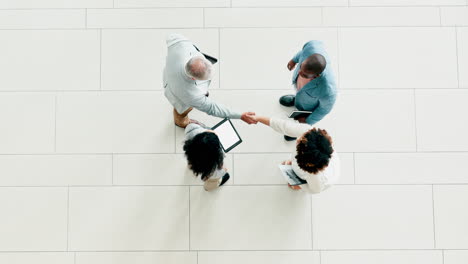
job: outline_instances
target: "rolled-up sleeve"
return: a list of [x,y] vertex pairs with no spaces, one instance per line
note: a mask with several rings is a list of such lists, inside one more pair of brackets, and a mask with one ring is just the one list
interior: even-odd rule
[[295,61],[293,62],[298,63],[300,58],[302,54],[302,50],[300,51],[294,56],[293,55],[292,61]]
[[306,132],[311,129],[312,129],[312,126],[308,124],[301,123],[291,120],[287,120],[276,118],[271,118],[270,121],[270,127],[274,130],[281,134],[293,137],[299,137]]

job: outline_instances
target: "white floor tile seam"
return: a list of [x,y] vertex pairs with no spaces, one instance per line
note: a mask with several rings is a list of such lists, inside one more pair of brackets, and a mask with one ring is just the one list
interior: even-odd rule
[[356,174],[357,176],[356,171],[356,153],[352,153],[353,157],[352,156],[353,164],[352,162],[353,166],[353,184],[356,184]]
[[347,29],[367,29],[386,28],[384,29],[393,28],[397,29],[406,28],[422,29],[433,28],[467,28],[468,25],[441,25],[413,26],[415,25],[401,26],[390,25],[388,26],[375,25],[365,26],[328,26],[324,25],[322,26],[311,26],[299,27],[295,26],[289,27],[260,27],[256,26],[248,27],[189,27],[182,28],[178,27],[177,28],[171,27],[93,27],[71,28],[5,28],[1,28],[0,31],[46,31],[89,30],[157,30],[176,30],[209,29],[219,29],[223,30],[236,29],[283,29],[287,30],[296,29],[340,29],[338,28]]
[[435,201],[434,194],[434,185],[432,185],[431,188],[432,205],[432,209],[433,217],[432,215],[433,229],[433,238],[434,248],[437,248],[436,231],[436,223],[435,218],[436,220],[435,213],[435,204],[434,199]]
[[[177,187],[187,187],[202,188],[204,184],[200,183],[201,184],[183,185],[158,185],[150,184],[120,185],[116,184],[112,185],[0,185],[0,189],[17,188],[68,188],[72,189],[99,188],[154,188]],[[383,183],[379,184],[371,183],[368,184],[362,183],[357,184],[353,183],[344,183],[342,184],[336,184],[335,186],[353,187],[386,186],[388,187],[393,186],[397,187],[400,186],[467,186],[468,183],[399,183],[391,183],[387,184]],[[286,187],[287,183],[286,182],[281,184],[232,184],[224,186],[225,188],[238,187]]]
[[[131,92],[138,93],[150,93],[163,92],[163,89],[143,90],[137,90],[133,89],[123,90],[122,89],[116,90],[102,89],[104,90],[0,90],[0,95],[2,94],[15,93],[13,94],[23,93],[27,94],[50,93],[127,93]],[[340,88],[339,92],[340,91],[395,91],[414,90],[418,91],[429,90],[436,90],[451,91],[449,90],[459,91],[468,90],[468,88],[464,87],[457,87],[435,88],[421,88],[405,87],[403,88]],[[239,91],[266,92],[271,91],[279,91],[288,90],[287,88],[269,89],[230,89],[216,88],[214,89],[210,89],[210,91],[219,91],[226,92],[230,91],[234,92]]]
[[67,215],[67,223],[66,230],[67,234],[66,239],[66,247],[67,251],[69,250],[70,238],[70,203],[70,187],[68,187],[67,190],[67,207],[66,211]]
[[205,252],[203,253],[210,252],[388,252],[403,251],[407,252],[416,251],[433,251],[437,252],[448,251],[464,251],[468,250],[463,248],[452,249],[448,248],[431,248],[433,249],[425,248],[410,248],[398,249],[394,248],[384,249],[377,249],[373,248],[371,249],[309,249],[305,250],[301,249],[294,250],[288,249],[264,249],[256,250],[258,249],[246,250],[242,249],[236,250],[235,249],[231,250],[222,249],[218,250],[214,249],[204,250],[122,250],[108,251],[110,250],[102,251],[88,251],[90,250],[82,251],[71,250],[69,251],[0,251],[0,254],[13,253],[13,254],[36,253],[74,253],[78,254],[85,253],[172,253]]
[[[342,35],[341,28],[337,28],[336,31],[336,44],[338,48],[337,47],[336,54],[337,60],[338,62],[342,59],[340,56],[340,45],[341,41],[342,41],[340,36]],[[338,90],[339,90],[343,89],[341,87],[342,80],[340,72],[341,72],[340,63],[337,64],[336,67],[336,72],[337,86]]]
[[87,26],[88,22],[88,10],[86,7],[85,12],[85,28],[88,28],[88,24]]
[[417,110],[417,104],[416,106],[417,101],[416,96],[417,98],[416,89],[413,89],[413,100],[414,118],[414,133],[415,143],[416,151],[418,151],[419,150],[418,145],[418,135],[417,118],[418,117]]
[[[62,156],[105,156],[118,155],[122,156],[129,155],[127,156],[136,155],[183,155],[183,152],[115,152],[111,153],[97,152],[46,152],[48,153],[40,152],[26,152],[22,153],[0,153],[0,156]],[[337,152],[344,154],[353,154],[351,153],[360,154],[412,154],[437,153],[441,154],[446,153],[450,154],[451,153],[468,153],[468,150],[437,150],[431,151],[423,150],[421,151],[351,151]],[[270,154],[274,155],[287,154],[291,154],[291,152],[264,152],[261,151],[257,152],[246,152],[228,153],[228,155],[240,155],[263,154]]]
[[102,42],[103,44],[102,37],[102,29],[100,29],[99,32],[99,90],[102,90],[102,72],[103,74],[102,65],[102,53],[103,55],[102,48]]
[[203,17],[203,28],[206,28],[206,21],[205,12],[205,8],[203,8],[203,15],[202,13]]
[[358,8],[383,8],[381,9],[390,8],[426,8],[430,7],[433,8],[442,7],[457,8],[462,8],[467,5],[459,4],[461,5],[348,5],[298,5],[276,6],[267,6],[269,5],[261,6],[244,6],[238,5],[230,7],[226,6],[157,6],[137,7],[129,6],[107,7],[68,7],[60,8],[62,7],[29,8],[0,8],[0,11],[9,11],[32,10],[36,11],[47,10],[81,10],[85,9],[102,10],[135,10],[170,9],[279,9],[316,8],[351,8],[349,9]]
[[114,184],[114,167],[115,169],[114,162],[114,154],[112,154],[111,157],[111,182],[113,186]]
[[439,6],[438,8],[439,10],[438,9],[439,13],[438,11],[439,15],[439,25],[442,26],[443,26],[442,19],[442,7]]
[[[65,153],[52,152],[48,153],[0,153],[0,157],[3,156],[55,156],[87,156],[85,155],[94,156],[98,156],[125,155],[131,156],[132,155],[183,155],[183,152],[156,152],[134,153],[129,153],[125,152],[115,153]],[[461,151],[416,151],[400,152],[402,151],[394,152],[384,152],[380,151],[370,152],[366,151],[366,152],[339,152],[337,153],[348,154],[403,154],[442,154],[446,153],[449,154],[458,153],[463,154],[468,153],[468,151],[463,150]],[[264,154],[270,154],[274,155],[287,154],[291,154],[291,152],[243,152],[230,155],[241,155]]]
[[57,112],[58,106],[58,95],[56,92],[55,96],[54,101],[55,106],[54,104],[54,152],[58,151],[57,150]]
[[460,63],[459,52],[459,48],[458,41],[459,41],[458,37],[458,33],[459,31],[457,26],[455,29],[455,49],[457,61],[457,80],[459,89],[461,87],[460,76]]

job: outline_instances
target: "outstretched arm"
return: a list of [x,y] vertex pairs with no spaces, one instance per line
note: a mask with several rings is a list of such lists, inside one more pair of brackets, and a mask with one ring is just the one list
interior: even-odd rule
[[265,125],[270,126],[270,119],[269,117],[259,116],[253,116],[254,119],[259,122]]
[[195,98],[197,99],[192,100],[189,104],[200,111],[207,113],[209,115],[218,117],[223,118],[239,119],[241,118],[241,114],[237,112],[233,111],[232,111],[223,105],[217,103],[213,100],[208,97],[202,95]]
[[223,118],[240,119],[248,124],[254,124],[258,122],[251,117],[256,114],[253,112],[245,112],[241,114],[230,110],[226,107],[222,105],[217,103],[211,99],[205,96],[201,96],[191,102],[190,104],[197,109],[210,115]]
[[309,124],[304,124],[296,122],[292,120],[285,120],[277,118],[271,118],[262,116],[258,116],[256,115],[252,117],[257,121],[261,123],[271,127],[271,128],[279,133],[293,137],[299,137],[304,133],[312,128]]

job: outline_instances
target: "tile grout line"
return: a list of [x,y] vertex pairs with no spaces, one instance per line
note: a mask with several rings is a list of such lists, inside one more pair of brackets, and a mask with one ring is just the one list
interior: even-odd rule
[[324,24],[324,7],[320,7],[321,17],[321,21],[320,25],[323,26]]
[[[327,25],[297,26],[284,26],[280,27],[270,26],[240,26],[224,27],[227,29],[283,29],[287,30],[294,29],[336,29],[340,28],[351,29],[358,29],[381,28],[387,29],[390,28],[423,29],[431,28],[435,29],[440,28],[453,28],[456,26],[450,25],[432,25],[407,25],[403,26],[399,25],[388,25],[358,26],[337,26]],[[202,26],[172,27],[162,27],[149,26],[145,27],[89,27],[85,29],[92,30],[160,30],[174,30],[201,29],[205,28]],[[37,28],[30,27],[28,28],[0,28],[0,32],[3,31],[51,31],[74,30],[86,30],[82,27],[76,28],[61,28],[63,27]],[[461,25],[456,27],[468,28],[468,25]],[[220,28],[212,26],[205,29],[211,29]]]
[[418,153],[419,148],[418,143],[418,137],[417,120],[417,104],[416,93],[416,89],[413,89],[413,101],[414,107],[413,105],[414,111],[414,126],[415,132],[414,130],[415,136],[415,144],[416,150],[415,148],[415,153]]
[[353,153],[353,184],[356,184],[356,161],[355,154],[357,153]]
[[[134,89],[130,90],[115,90],[109,89],[101,90],[97,89],[91,90],[59,90],[0,90],[0,94],[5,93],[51,93],[55,92],[70,93],[82,93],[101,92],[128,93],[161,93],[164,91],[159,89],[147,90],[138,90]],[[341,88],[345,91],[409,91],[414,89],[423,91],[426,90],[438,90],[442,91],[453,90],[468,90],[468,88],[460,88],[456,87],[444,88],[421,88],[403,87],[401,88]],[[232,92],[241,91],[264,92],[290,91],[290,89],[279,88],[275,89],[242,89],[216,89],[215,92]]]
[[434,249],[436,249],[436,235],[435,218],[435,210],[434,193],[434,185],[431,185],[432,189],[432,201],[433,217],[433,237]]
[[[457,5],[385,5],[353,5],[349,4],[353,9],[362,8],[430,8],[444,7],[453,8],[463,8],[468,4],[467,0],[467,4]],[[322,7],[341,8],[346,8],[349,6],[346,4],[344,5],[304,5],[282,6],[238,6],[232,7],[238,9],[290,9],[307,8],[314,9]],[[199,9],[203,8],[214,9],[230,9],[229,5],[225,7],[221,6],[208,6],[194,7],[172,6],[165,6],[127,7],[114,7],[114,9],[120,9],[124,10],[128,9],[143,10],[172,9]],[[54,10],[75,10],[81,8],[73,7],[50,7],[46,8],[0,8],[0,11],[14,11],[31,10],[35,11]],[[113,7],[86,7],[90,9],[102,10],[106,10],[113,9]]]
[[114,154],[111,154],[111,185],[114,186]]
[[338,84],[338,89],[342,90],[341,89],[342,83],[341,84],[341,79],[340,62],[340,39],[341,29],[339,28],[335,29],[337,30],[337,43],[336,41],[337,47],[337,58],[338,64],[337,62]]
[[439,5],[438,9],[439,11],[439,26],[442,27],[442,9]]
[[197,263],[198,264],[199,262],[199,251],[196,251]]
[[69,251],[69,247],[70,233],[69,228],[70,224],[70,188],[68,185],[67,190],[67,235],[66,250]]
[[205,12],[205,8],[202,9],[203,15],[203,28],[206,28],[206,23]]
[[[124,187],[128,187],[153,188],[157,187],[161,188],[166,187],[203,187],[203,184],[191,184],[193,185],[185,184],[168,184],[164,185],[148,184],[121,184],[111,185],[106,185],[42,185],[0,185],[0,189],[7,188],[68,188],[66,187],[75,188],[87,188],[92,187],[103,188]],[[385,186],[390,187],[413,186],[429,186],[433,185],[442,186],[468,186],[468,183],[463,183],[457,182],[459,183],[387,183],[376,183],[344,184],[338,184],[335,186],[348,186],[352,187],[369,186]],[[283,183],[273,183],[269,184],[237,184],[225,185],[224,187],[265,187],[283,187],[286,185]]]
[[86,7],[85,12],[85,28],[87,29],[88,28],[87,21],[88,20],[87,17],[88,13],[88,9]]
[[99,49],[100,51],[100,59],[99,63],[100,63],[99,67],[100,77],[99,75],[100,79],[99,90],[102,90],[102,29],[99,29],[99,33],[100,45]]
[[445,264],[445,250],[442,250],[442,264]]
[[[189,234],[189,251],[191,251],[191,186],[188,186],[189,195],[188,196],[189,208],[189,212],[188,216],[189,220],[188,226]],[[197,252],[197,260],[198,258],[198,250]]]
[[232,154],[231,158],[232,156],[232,183],[234,186],[235,182],[235,171],[234,173],[235,169],[235,154]]
[[311,250],[314,250],[313,232],[313,198],[311,195],[310,200],[310,207],[311,217],[310,221],[311,231]]
[[276,252],[280,251],[289,252],[316,252],[320,251],[327,252],[332,252],[347,251],[354,252],[377,251],[391,252],[394,251],[428,251],[437,252],[446,250],[447,251],[467,251],[468,249],[460,249],[446,248],[442,249],[416,248],[397,248],[399,249],[391,248],[374,248],[364,249],[358,248],[354,249],[344,248],[340,248],[336,249],[322,249],[318,250],[302,249],[249,249],[241,249],[237,250],[227,249],[211,249],[194,251],[182,250],[111,250],[103,250],[63,251],[55,251],[51,250],[47,251],[42,250],[40,251],[0,251],[0,253],[65,253],[108,253],[148,253],[155,252],[153,253],[162,252],[170,253],[181,252],[187,253],[192,252],[260,252]]
[[74,264],[76,264],[76,257],[77,253],[75,251],[74,253]]
[[[354,154],[352,153],[361,154],[420,154],[424,153],[431,154],[468,154],[468,151],[457,151],[448,151],[442,150],[440,151],[417,151],[419,152],[411,151],[359,151],[351,152],[353,151],[337,152],[340,154]],[[0,153],[0,156],[74,156],[72,155],[81,156],[92,155],[97,156],[101,156],[105,155],[109,156],[113,154],[113,153],[93,153],[89,152],[75,153],[59,152],[55,153]],[[130,156],[135,155],[183,155],[183,152],[178,153],[170,152],[161,152],[131,153],[127,153],[123,152],[114,154]],[[278,155],[291,154],[287,152],[243,152],[241,153],[235,153],[235,155],[260,155],[265,154]]]
[[459,65],[460,59],[459,61],[458,46],[458,27],[455,27],[455,48],[456,56],[457,62],[456,60],[457,70],[457,76],[458,88],[462,88],[460,86],[460,74]]
[[319,250],[319,263],[322,264],[322,252],[323,251]]
[[218,52],[219,52],[218,56],[219,62],[218,79],[218,87],[221,91],[221,66],[222,62],[221,53],[221,30],[222,29],[218,28]]
[[55,117],[54,124],[54,154],[56,154],[57,150],[57,108],[58,102],[57,104],[58,98],[58,92],[56,92],[55,94],[55,98],[54,105],[55,103],[54,116]]

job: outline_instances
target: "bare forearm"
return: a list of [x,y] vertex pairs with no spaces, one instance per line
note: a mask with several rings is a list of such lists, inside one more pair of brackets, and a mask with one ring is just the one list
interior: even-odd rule
[[270,119],[272,118],[262,116],[258,116],[257,115],[256,120],[259,122],[265,125],[270,126]]

